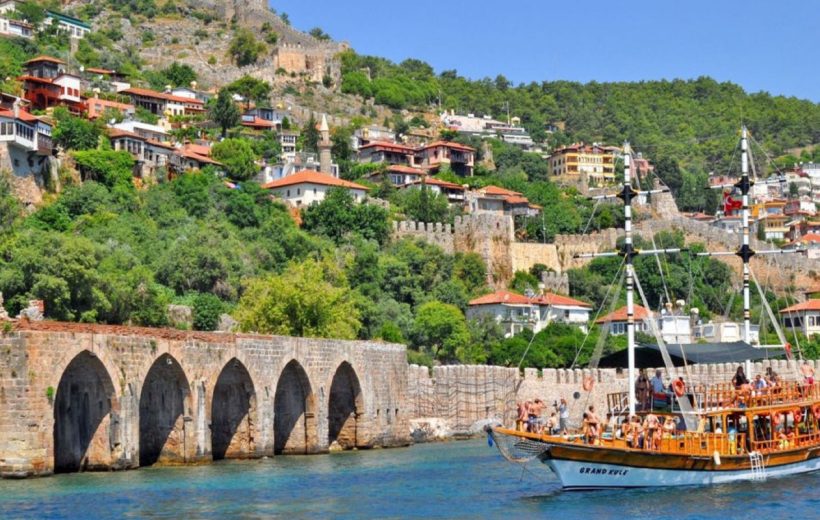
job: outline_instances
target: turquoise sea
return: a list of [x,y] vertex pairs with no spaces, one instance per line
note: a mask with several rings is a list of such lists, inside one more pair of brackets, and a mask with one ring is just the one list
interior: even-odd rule
[[327,455],[279,457],[257,461],[227,462],[198,467],[143,469],[128,472],[75,474],[21,481],[0,481],[0,519],[33,518],[290,518],[562,518],[651,518],[655,519],[716,518],[817,518],[820,514],[820,473],[754,483],[703,488],[584,492],[562,492],[552,474],[535,462],[523,468],[509,464],[482,439],[421,445],[400,449],[349,452]]

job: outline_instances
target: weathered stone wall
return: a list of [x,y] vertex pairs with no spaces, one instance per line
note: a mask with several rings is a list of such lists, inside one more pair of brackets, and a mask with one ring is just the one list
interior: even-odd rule
[[[61,461],[60,470],[133,468],[148,463],[188,463],[212,460],[216,433],[217,457],[257,457],[277,452],[304,453],[326,452],[334,440],[342,447],[394,446],[409,442],[409,415],[404,407],[408,367],[404,346],[382,343],[248,335],[194,333],[160,329],[98,326],[49,322],[17,322],[12,331],[0,337],[0,476],[22,476],[52,473],[56,458]],[[334,433],[328,428],[331,409],[335,415]],[[331,432],[342,438],[330,440]],[[348,417],[338,417],[342,409]]]
[[513,272],[518,271],[527,271],[536,264],[543,264],[554,270],[560,270],[561,264],[559,258],[558,249],[555,244],[530,243],[520,242],[512,242],[510,251],[512,267]]
[[[452,431],[467,432],[477,423],[484,421],[496,421],[510,425],[515,419],[517,402],[529,399],[541,398],[548,406],[547,412],[551,413],[553,403],[565,398],[570,406],[571,422],[577,423],[586,407],[594,405],[602,417],[607,412],[607,394],[628,391],[627,371],[618,369],[545,369],[540,372],[535,369],[525,369],[523,377],[516,368],[484,366],[440,366],[432,369],[411,365],[408,372],[407,408],[413,415],[412,419],[438,418],[446,422]],[[731,381],[738,364],[691,365],[688,369],[680,368],[673,373],[663,370],[666,382],[679,375],[690,385]],[[763,374],[769,365],[784,379],[796,379],[798,375],[795,362],[777,361],[751,363],[751,374]],[[593,376],[595,383],[591,392],[583,391],[582,382],[587,375]],[[820,361],[811,361],[815,369],[820,369]],[[655,370],[649,369],[647,374],[652,375]]]

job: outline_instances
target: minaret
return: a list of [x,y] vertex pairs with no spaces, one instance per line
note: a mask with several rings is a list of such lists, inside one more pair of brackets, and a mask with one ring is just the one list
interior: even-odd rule
[[319,130],[320,132],[320,139],[318,143],[320,170],[320,172],[330,175],[332,175],[331,161],[332,163],[331,155],[332,141],[330,140],[329,127],[327,122],[326,115],[323,114]]

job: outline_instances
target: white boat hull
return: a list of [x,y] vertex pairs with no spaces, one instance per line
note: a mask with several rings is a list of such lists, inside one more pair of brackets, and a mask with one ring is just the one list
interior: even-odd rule
[[[646,468],[567,460],[545,459],[543,462],[550,467],[560,480],[564,488],[569,490],[676,486],[693,486],[719,484],[755,480],[751,470],[726,471],[717,471],[677,470]],[[814,471],[820,469],[820,458],[813,459],[764,469],[767,478],[799,474]]]

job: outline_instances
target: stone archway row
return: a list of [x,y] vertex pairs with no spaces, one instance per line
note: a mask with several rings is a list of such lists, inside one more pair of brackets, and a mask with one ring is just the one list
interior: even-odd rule
[[[171,354],[162,354],[154,361],[143,380],[138,401],[134,407],[138,409],[138,447],[136,462],[129,455],[122,439],[125,426],[112,380],[104,364],[90,352],[84,350],[70,362],[61,377],[54,401],[54,472],[116,469],[157,464],[178,464],[209,459],[250,458],[271,454],[260,439],[265,438],[259,409],[261,400],[248,370],[238,359],[232,358],[222,367],[210,397],[210,410],[203,400],[205,389],[194,391],[180,363]],[[334,373],[327,404],[327,442],[320,441],[317,395],[305,370],[297,360],[291,360],[279,375],[273,400],[272,454],[316,453],[328,449],[350,449],[359,445],[359,419],[363,410],[363,399],[358,377],[349,362],[342,362]],[[206,420],[210,415],[210,424],[203,428],[194,419]],[[202,431],[210,429],[210,438],[203,439]]]

